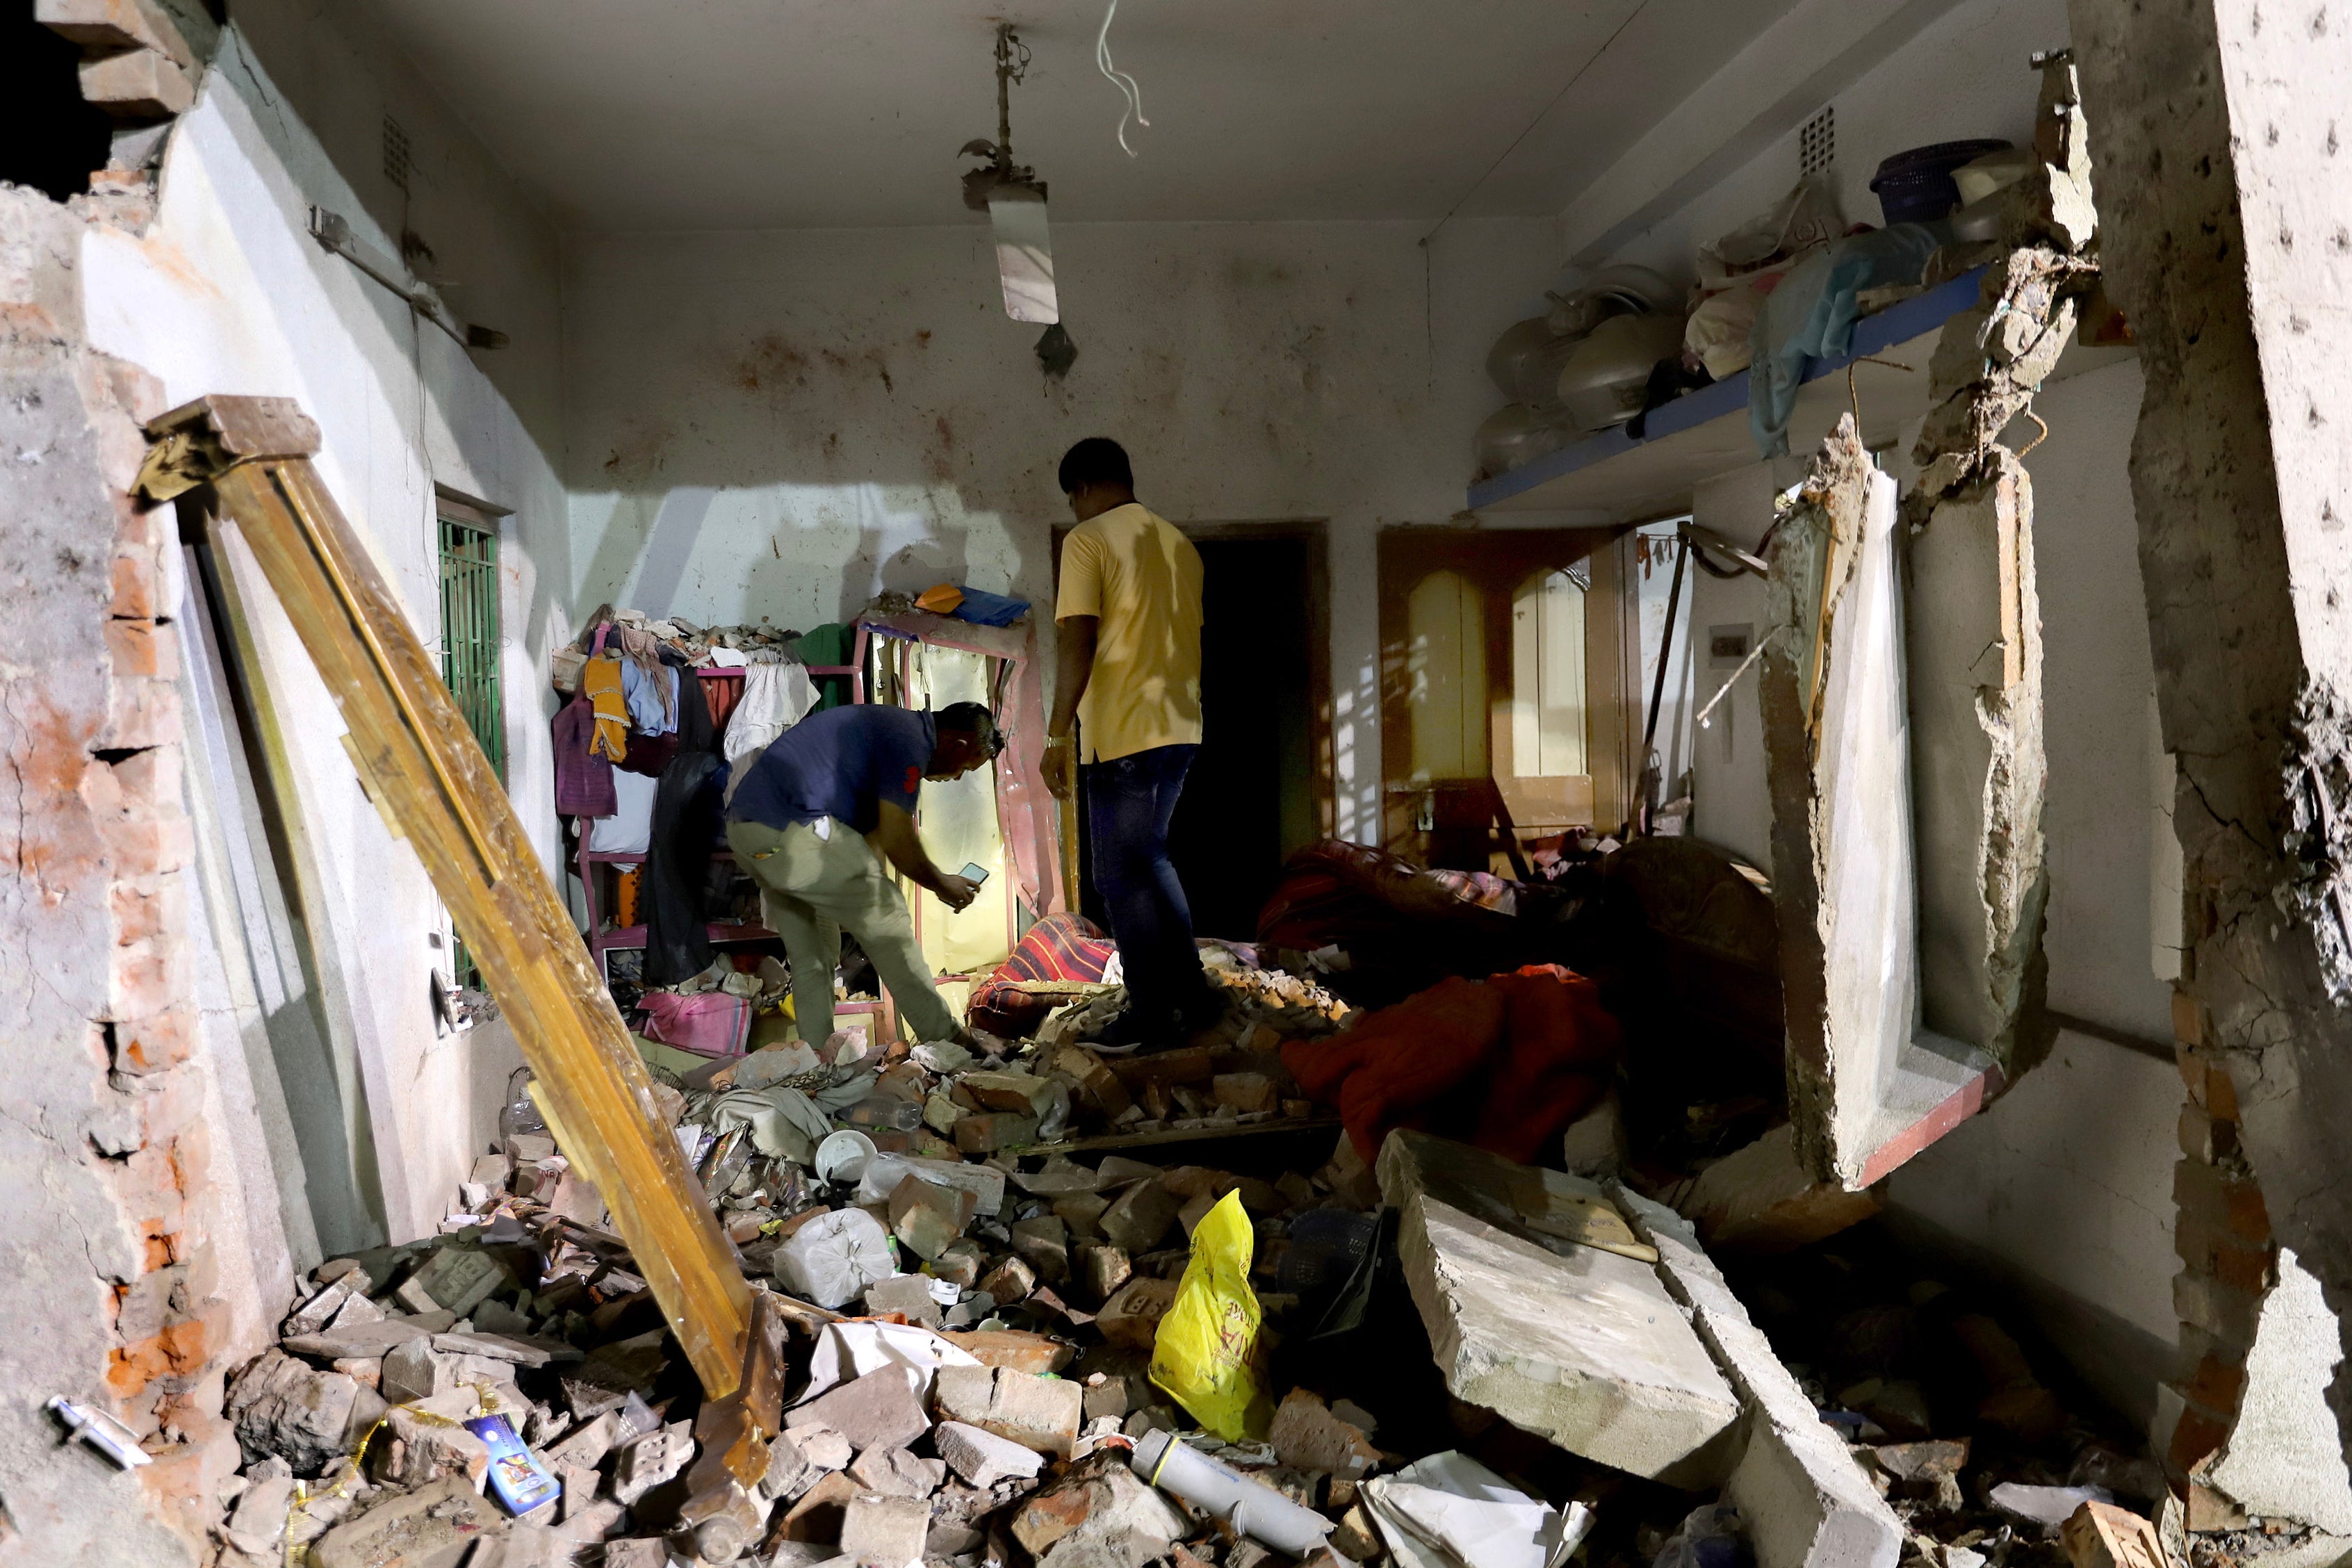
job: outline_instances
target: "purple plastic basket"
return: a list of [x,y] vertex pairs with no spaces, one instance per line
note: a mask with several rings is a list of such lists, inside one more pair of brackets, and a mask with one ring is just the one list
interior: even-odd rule
[[1979,139],[1926,145],[1894,154],[1880,163],[1868,186],[1878,196],[1886,224],[1932,222],[1947,216],[1961,204],[1952,171],[1989,153],[2008,149],[2011,144],[2003,139]]

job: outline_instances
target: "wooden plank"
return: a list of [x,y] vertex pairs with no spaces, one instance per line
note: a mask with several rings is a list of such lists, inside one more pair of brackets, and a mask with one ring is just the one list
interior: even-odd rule
[[316,429],[288,400],[221,397],[175,409],[148,427],[156,440],[140,487],[157,500],[208,481],[284,606],[350,729],[351,749],[371,795],[404,831],[517,1036],[566,1154],[596,1185],[708,1394],[716,1400],[738,1388],[745,1363],[753,1296],[657,1108],[651,1079],[495,773],[439,679],[435,661],[310,462]]
[[1192,1129],[1163,1129],[1144,1132],[1102,1135],[1027,1145],[1004,1151],[1008,1156],[1050,1155],[1109,1151],[1269,1135],[1277,1133],[1328,1131],[1341,1125],[1338,1117],[1317,1117],[1299,1119],[1276,1119],[1255,1123],[1227,1123]]

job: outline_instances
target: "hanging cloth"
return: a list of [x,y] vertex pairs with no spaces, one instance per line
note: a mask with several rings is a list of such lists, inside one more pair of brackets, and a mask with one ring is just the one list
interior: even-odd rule
[[661,713],[666,721],[660,728],[662,733],[675,726],[677,706],[675,679],[667,673],[663,658],[665,645],[649,632],[641,627],[623,626],[616,628],[616,640],[623,657],[637,667],[641,675],[651,679],[661,693]]
[[555,775],[556,805],[560,814],[593,818],[611,816],[617,809],[612,762],[593,750],[600,725],[593,703],[584,691],[566,704],[552,722],[552,755]]
[[730,763],[740,763],[748,756],[756,755],[815,707],[818,694],[803,666],[796,663],[774,661],[750,664],[745,670],[741,697],[736,705],[725,734],[724,755]]
[[698,678],[679,681],[676,754],[658,778],[644,876],[647,933],[644,976],[647,986],[673,985],[709,967],[712,957],[703,903],[713,854],[722,828],[719,791],[706,788],[721,762],[714,749],[715,732]]
[[624,696],[635,731],[648,736],[675,732],[677,724],[678,671],[658,665],[648,674],[634,660],[624,660],[621,668]]
[[630,719],[624,693],[620,658],[609,657],[591,658],[583,668],[580,681],[581,693],[590,702],[594,721],[594,733],[590,747],[591,753],[616,763],[626,758]]

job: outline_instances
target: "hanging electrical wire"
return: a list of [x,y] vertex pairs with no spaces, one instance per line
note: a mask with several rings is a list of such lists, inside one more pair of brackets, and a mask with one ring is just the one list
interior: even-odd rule
[[1132,77],[1115,67],[1108,44],[1108,34],[1118,9],[1118,0],[1110,0],[1097,41],[1096,59],[1099,71],[1121,91],[1127,101],[1118,130],[1118,141],[1122,150],[1132,159],[1139,154],[1129,143],[1125,130],[1130,115],[1139,127],[1149,128],[1150,122],[1140,109],[1139,88]]

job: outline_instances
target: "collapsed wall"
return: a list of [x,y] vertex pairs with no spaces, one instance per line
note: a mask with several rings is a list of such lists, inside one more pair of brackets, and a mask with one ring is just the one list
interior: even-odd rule
[[[194,1563],[204,1549],[215,1484],[237,1464],[236,1444],[220,1417],[224,1373],[260,1344],[255,1247],[246,1234],[226,1144],[220,1090],[205,1044],[191,941],[192,831],[183,801],[171,513],[140,509],[129,497],[146,444],[138,421],[160,409],[153,379],[82,346],[76,268],[83,218],[27,191],[0,186],[0,447],[11,455],[0,491],[10,614],[0,626],[0,748],[6,757],[0,826],[13,874],[0,880],[0,1037],[8,1042],[9,1114],[0,1120],[0,1245],[11,1265],[0,1272],[0,1382],[14,1392],[0,1417],[0,1536],[26,1535],[56,1561],[84,1564]],[[58,1395],[121,1421],[151,1461],[127,1474],[91,1447],[69,1445],[44,1402]]]

